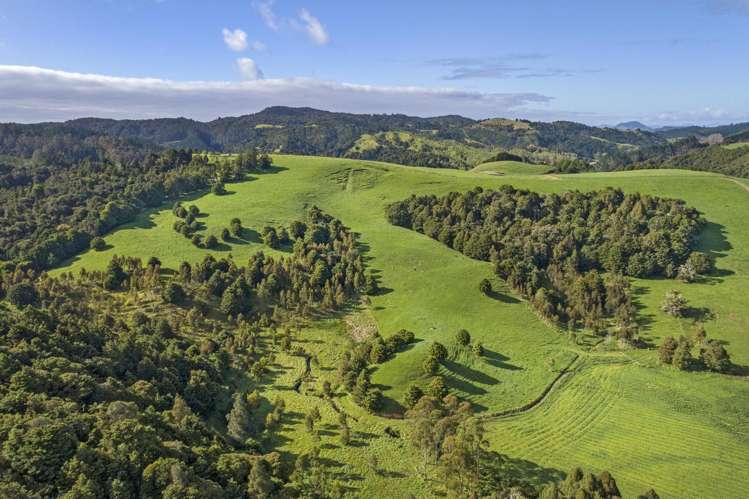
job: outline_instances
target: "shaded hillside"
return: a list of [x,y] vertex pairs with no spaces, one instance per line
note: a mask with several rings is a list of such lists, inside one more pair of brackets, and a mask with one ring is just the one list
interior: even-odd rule
[[712,145],[710,146],[702,146],[679,155],[663,160],[651,160],[630,165],[627,169],[682,169],[706,171],[739,177],[749,178],[749,147],[741,147],[729,148],[722,145]]
[[706,137],[713,134],[720,134],[724,136],[733,135],[745,131],[749,131],[749,122],[710,127],[696,126],[674,127],[665,127],[654,130],[658,135],[668,139],[690,137],[688,136]]

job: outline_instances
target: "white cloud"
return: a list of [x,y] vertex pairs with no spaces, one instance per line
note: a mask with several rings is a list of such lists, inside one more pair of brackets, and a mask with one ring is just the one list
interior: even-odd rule
[[272,7],[275,1],[276,0],[269,0],[267,1],[260,1],[254,4],[265,23],[267,27],[275,31],[279,29],[278,21]]
[[244,57],[236,60],[237,66],[242,76],[246,80],[257,80],[263,78],[262,72],[257,65],[254,60]]
[[231,30],[225,27],[222,31],[224,41],[229,48],[234,51],[240,52],[246,49],[248,45],[247,36],[246,32],[240,29]]
[[318,19],[311,14],[308,10],[303,8],[299,12],[299,17],[304,24],[300,28],[305,31],[311,40],[318,45],[323,45],[327,44],[329,40],[329,36],[324,27]]
[[[549,103],[552,98],[535,93],[489,93],[443,88],[428,88],[416,86],[384,86],[353,84],[304,78],[233,81],[178,81],[153,78],[131,78],[77,73],[25,66],[0,65],[0,121],[35,122],[49,120],[62,120],[85,116],[120,118],[186,117],[208,121],[219,116],[234,116],[258,111],[270,105],[306,106],[353,113],[403,113],[422,116],[457,114],[478,118],[501,116],[511,117],[528,116],[561,118],[570,116],[532,107]],[[240,69],[244,66],[251,77],[253,65],[237,62]]]
[[266,46],[263,42],[259,41],[254,41],[251,46],[252,50],[256,52],[261,52],[265,51],[267,47]]

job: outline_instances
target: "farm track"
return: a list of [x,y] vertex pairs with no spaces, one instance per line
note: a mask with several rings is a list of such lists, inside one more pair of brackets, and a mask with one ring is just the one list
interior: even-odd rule
[[729,179],[730,181],[735,183],[740,186],[746,191],[749,192],[749,186],[748,186],[742,182],[736,179]]

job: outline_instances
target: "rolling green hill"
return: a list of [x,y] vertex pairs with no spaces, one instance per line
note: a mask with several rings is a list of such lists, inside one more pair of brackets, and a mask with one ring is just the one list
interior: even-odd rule
[[[320,319],[302,334],[306,345],[320,356],[319,377],[334,380],[336,363],[357,330],[377,329],[385,338],[404,327],[416,333],[417,343],[376,368],[372,379],[385,393],[388,411],[397,409],[410,382],[427,383],[420,367],[433,341],[448,345],[449,359],[440,369],[453,393],[471,402],[487,422],[490,447],[507,457],[509,466],[530,482],[544,483],[578,463],[613,472],[626,498],[654,487],[662,497],[740,497],[749,487],[749,478],[740,473],[749,450],[749,387],[744,378],[749,360],[749,295],[742,292],[749,277],[749,218],[735,215],[749,208],[749,186],[743,181],[716,174],[679,170],[659,170],[541,176],[544,167],[521,164],[486,164],[473,171],[418,168],[361,160],[275,155],[275,173],[253,174],[250,181],[226,184],[229,195],[199,194],[189,199],[203,214],[204,233],[217,233],[237,216],[244,226],[258,232],[266,225],[289,224],[314,204],[337,217],[358,234],[370,268],[376,272],[382,291],[339,319]],[[659,365],[655,349],[627,349],[583,332],[574,338],[541,320],[530,306],[493,277],[490,263],[473,260],[423,235],[387,223],[384,206],[415,194],[444,194],[478,187],[495,188],[505,184],[541,192],[589,191],[613,186],[631,192],[682,199],[702,212],[708,223],[698,239],[698,248],[716,257],[716,272],[689,284],[667,279],[633,279],[642,336],[656,346],[666,335],[692,334],[691,319],[668,317],[659,308],[666,291],[679,289],[694,308],[703,309],[708,337],[724,341],[741,376],[679,371]],[[346,396],[336,402],[358,420],[352,426],[361,446],[341,447],[334,426],[336,414],[324,407],[322,420],[332,431],[322,436],[322,456],[341,467],[346,484],[363,496],[432,495],[431,486],[413,477],[419,458],[404,440],[382,437],[386,425],[407,436],[412,429],[408,421],[369,415]],[[107,250],[81,253],[52,274],[104,268],[114,254],[160,258],[164,267],[177,268],[182,261],[198,261],[210,253],[243,263],[258,250],[278,257],[284,250],[271,250],[255,236],[228,242],[215,251],[197,248],[171,228],[176,219],[169,206],[148,212],[106,236]],[[288,390],[302,359],[280,356],[277,369],[288,372],[268,387],[268,394],[282,393],[292,411],[303,411],[318,398]],[[279,436],[282,450],[294,454],[310,449],[313,443],[301,419],[284,426]],[[485,346],[486,356],[478,358],[456,346],[452,337],[462,327]],[[496,413],[525,405],[539,397],[558,378],[547,395],[527,410],[509,417],[496,417]],[[482,278],[492,278],[496,293],[486,297],[477,287]],[[387,473],[372,472],[369,454],[377,455]]]

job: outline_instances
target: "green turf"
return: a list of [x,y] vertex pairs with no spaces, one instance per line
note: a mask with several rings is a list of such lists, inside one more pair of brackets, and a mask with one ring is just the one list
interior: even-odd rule
[[490,175],[538,175],[548,173],[552,168],[547,165],[538,165],[514,161],[495,161],[481,164],[470,171],[477,173],[482,173]]
[[724,148],[729,149],[736,149],[745,147],[749,147],[749,142],[735,142],[737,143],[725,144],[723,146]]
[[[370,266],[379,276],[385,293],[373,298],[361,313],[370,316],[385,337],[404,327],[413,330],[420,342],[379,368],[372,378],[396,402],[410,382],[423,382],[419,366],[431,341],[438,340],[450,346],[456,329],[467,328],[490,352],[484,360],[462,354],[442,369],[455,393],[472,401],[483,414],[521,405],[535,398],[556,375],[545,364],[550,357],[562,366],[577,352],[583,355],[578,372],[566,377],[542,404],[524,415],[491,423],[492,447],[512,457],[563,470],[577,464],[609,469],[621,481],[625,496],[632,496],[652,485],[665,497],[738,497],[735,492],[749,489],[749,478],[737,464],[749,454],[747,382],[716,375],[677,372],[657,366],[653,349],[622,354],[586,353],[537,317],[529,306],[494,280],[498,293],[492,298],[478,293],[478,281],[491,275],[490,264],[472,260],[420,234],[386,223],[384,205],[416,193],[442,194],[475,186],[496,187],[506,183],[548,193],[609,187],[683,199],[703,212],[710,223],[700,238],[700,246],[717,257],[717,274],[690,285],[668,280],[635,280],[643,336],[656,345],[664,335],[690,332],[690,323],[665,316],[658,307],[667,289],[679,288],[695,307],[707,307],[712,314],[705,324],[709,337],[724,340],[736,364],[749,365],[749,294],[745,292],[749,280],[749,188],[738,180],[702,172],[662,170],[566,175],[490,175],[464,171],[407,167],[367,161],[275,155],[280,172],[255,176],[251,181],[226,186],[231,194],[219,197],[208,194],[193,201],[205,214],[206,233],[217,233],[233,216],[241,217],[244,226],[258,231],[266,224],[289,223],[315,203],[360,233]],[[166,266],[176,266],[183,260],[197,260],[207,253],[173,231],[174,217],[169,208],[146,215],[105,237],[110,250],[84,253],[62,269],[103,268],[111,255],[159,256]],[[387,488],[391,495],[424,494],[424,486],[407,477],[414,474],[410,451],[402,441],[376,437],[371,444],[382,456],[397,455],[401,461],[389,460],[393,473],[382,476],[368,472],[364,448],[323,448],[324,457],[351,467],[351,486],[373,495]],[[232,254],[240,263],[258,249],[278,255],[260,243],[255,233],[248,233],[245,241],[226,244],[216,256]],[[287,449],[294,453],[310,445],[301,422],[285,430]],[[379,435],[386,424],[407,428],[406,423],[363,415],[357,430]],[[345,341],[345,331],[329,327],[323,332],[310,332],[308,339],[329,344],[334,337]],[[289,405],[307,407],[311,399],[290,393]],[[348,410],[357,410],[346,398],[341,400]]]

